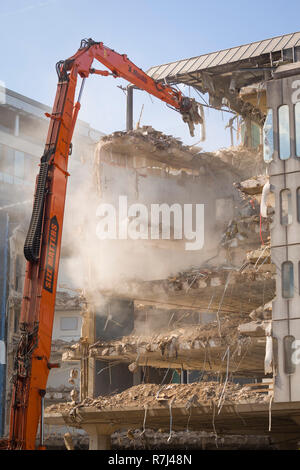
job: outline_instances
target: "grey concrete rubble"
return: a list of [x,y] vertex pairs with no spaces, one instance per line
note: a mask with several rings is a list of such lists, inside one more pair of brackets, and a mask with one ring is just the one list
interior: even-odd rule
[[263,160],[262,155],[262,148],[258,149],[252,149],[241,145],[236,147],[222,148],[216,152],[216,156],[225,162],[230,164],[238,171],[242,178],[247,178],[264,173],[266,166]]
[[250,318],[255,321],[270,320],[271,320],[272,316],[272,301],[269,302],[259,307],[253,311],[249,314]]
[[183,431],[173,431],[171,438],[167,428],[158,430],[146,429],[144,433],[142,429],[114,432],[111,437],[112,441],[112,449],[140,450],[173,450],[183,449],[187,450],[198,449],[204,450],[229,449],[243,450],[250,449],[255,450],[263,449],[268,450],[272,445],[271,440],[266,436],[248,436],[236,435],[232,436],[226,435],[217,438],[213,432],[198,431],[192,431],[187,429]]
[[82,408],[91,407],[103,410],[119,408],[124,409],[132,407],[154,406],[163,407],[171,403],[174,407],[178,405],[193,406],[215,402],[216,406],[220,407],[223,400],[230,402],[249,403],[263,403],[270,400],[268,393],[267,387],[260,391],[256,388],[245,386],[230,382],[226,382],[225,388],[223,383],[211,381],[188,384],[170,384],[166,385],[144,384],[138,385],[126,390],[120,394],[108,396],[102,396],[95,398],[88,398],[75,406],[70,403],[65,404],[51,405],[46,409],[46,413],[55,412],[67,412],[71,418],[76,416],[76,412]]
[[[115,432],[111,435],[111,450],[176,450],[181,449],[190,450],[195,449],[210,450],[220,449],[225,450],[234,448],[237,450],[268,450],[276,447],[268,436],[261,436],[225,435],[219,436],[217,440],[215,434],[203,431],[192,431],[188,429],[181,431],[173,431],[171,439],[167,428],[161,428],[158,430],[145,428],[145,430],[139,429],[129,429],[125,431],[120,430]],[[61,436],[51,431],[51,426],[47,426],[47,434],[45,438],[45,443],[48,448],[76,450],[84,450],[88,449],[89,440],[87,434],[83,435],[76,434],[76,430],[64,436],[65,444],[61,441]],[[72,442],[67,448],[66,439]]]
[[261,194],[262,192],[263,187],[267,182],[269,179],[267,175],[258,175],[250,178],[246,180],[236,183],[235,182],[235,187],[245,194],[248,195],[254,195]]
[[140,153],[144,159],[154,162],[153,160],[167,165],[172,168],[177,168],[195,170],[203,169],[218,170],[229,170],[239,176],[240,174],[233,165],[216,155],[216,156],[209,152],[202,152],[200,148],[196,146],[190,147],[182,144],[181,140],[165,134],[156,130],[150,126],[145,126],[131,131],[119,131],[103,137],[99,145],[99,158],[105,158],[105,152],[111,152],[117,155],[124,155],[132,153],[133,148],[136,154]]

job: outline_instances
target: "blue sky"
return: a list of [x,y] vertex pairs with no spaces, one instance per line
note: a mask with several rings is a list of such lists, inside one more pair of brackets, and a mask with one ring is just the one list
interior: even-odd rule
[[[82,38],[91,37],[122,53],[126,53],[132,61],[145,70],[151,66],[197,55],[299,30],[300,0],[255,0],[249,1],[155,0],[58,0],[0,0],[0,33],[1,55],[0,78],[7,87],[51,106],[55,95],[57,79],[55,65],[57,61],[71,56],[78,48]],[[87,80],[79,118],[86,120],[94,127],[107,133],[125,128],[125,94],[116,86],[125,82],[108,77],[92,76]],[[135,95],[134,117],[137,122],[143,103],[144,107],[141,124],[148,124],[167,133],[182,138],[185,143],[191,144],[199,142],[199,129],[194,139],[189,137],[188,130],[178,114],[167,108],[163,103],[143,92],[137,91]],[[210,110],[206,112],[207,122],[207,141],[202,144],[204,150],[212,150],[229,144],[229,131],[223,130],[230,115]]]

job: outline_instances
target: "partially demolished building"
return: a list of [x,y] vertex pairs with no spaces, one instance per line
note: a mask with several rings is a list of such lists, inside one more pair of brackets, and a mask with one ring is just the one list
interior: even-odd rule
[[[194,148],[189,149],[173,138],[145,127],[134,131],[115,133],[102,139],[96,151],[96,178],[97,192],[107,202],[112,201],[121,192],[134,202],[192,201],[205,203],[205,250],[187,252],[182,240],[121,240],[101,240],[109,259],[100,253],[96,263],[92,263],[92,282],[85,292],[88,307],[85,313],[82,340],[63,352],[63,361],[81,361],[81,398],[72,405],[52,405],[47,410],[48,431],[51,436],[51,427],[64,422],[84,429],[90,434],[90,446],[106,447],[113,431],[125,428],[138,438],[133,429],[142,428],[143,436],[152,427],[152,432],[169,430],[164,444],[171,447],[177,431],[188,429],[205,438],[210,447],[220,433],[209,426],[189,420],[190,404],[216,406],[217,416],[227,402],[269,404],[272,397],[272,356],[265,360],[271,317],[270,302],[275,294],[275,270],[270,259],[269,236],[271,214],[262,221],[259,214],[261,194],[266,178],[262,175],[249,178],[259,163],[262,172],[264,167],[261,149],[234,148],[213,154],[206,154]],[[252,431],[256,437],[255,445],[259,448],[270,444],[264,434]],[[109,410],[116,410],[123,415],[114,425],[105,413]],[[243,168],[228,162],[231,153],[231,161],[243,157]],[[135,416],[139,409],[144,411],[142,423]],[[255,439],[253,435],[241,445],[246,448]],[[113,437],[114,446],[126,448],[126,438],[118,445]],[[163,433],[159,433],[155,442],[162,442]],[[173,428],[166,423],[172,414]],[[236,443],[244,433],[239,429]],[[189,448],[189,438],[182,441]],[[183,414],[179,423],[177,413]],[[191,444],[196,435],[191,433]]]
[[[73,202],[75,210],[68,229],[77,239],[68,238],[66,257],[69,261],[71,279],[83,289],[79,307],[82,318],[81,338],[61,351],[63,361],[70,369],[79,368],[81,373],[71,372],[72,395],[67,403],[64,397],[46,408],[46,443],[56,447],[101,449],[158,448],[295,448],[300,438],[299,422],[298,365],[295,357],[298,328],[298,244],[299,202],[297,182],[300,127],[298,107],[300,32],[155,67],[148,72],[155,79],[179,84],[184,83],[209,96],[209,105],[221,110],[224,104],[236,113],[235,119],[244,121],[243,145],[210,153],[184,145],[174,137],[165,135],[148,126],[132,128],[133,87],[128,88],[127,131],[104,136],[97,145],[93,167],[89,168],[88,181]],[[185,246],[195,240],[195,224],[181,237],[175,235],[184,228],[176,217],[176,207],[204,205],[203,244],[188,251]],[[160,218],[154,229],[147,214],[152,214],[152,204],[171,207],[169,219]],[[116,219],[106,221],[107,237],[99,234],[99,224],[110,210]],[[120,234],[136,217],[135,237],[128,239]],[[120,217],[120,199],[126,202],[126,210]],[[75,217],[81,211],[85,217]],[[233,130],[233,119],[228,126]]]
[[[64,351],[63,360],[81,360],[81,396],[77,403],[56,405],[47,409],[48,426],[66,423],[76,429],[83,429],[88,433],[90,449],[129,448],[132,441],[139,448],[172,448],[172,442],[185,448],[193,448],[198,439],[198,447],[227,447],[223,436],[230,436],[232,448],[238,448],[241,437],[248,435],[242,446],[256,448],[295,448],[299,439],[299,398],[297,394],[297,363],[293,360],[297,338],[296,289],[298,274],[294,266],[298,241],[296,232],[298,189],[296,183],[299,127],[297,105],[297,66],[300,32],[149,69],[149,73],[158,80],[188,84],[201,93],[208,93],[211,107],[221,108],[225,104],[243,118],[244,134],[242,147],[221,150],[215,154],[207,154],[195,148],[186,148],[172,138],[146,127],[133,130],[132,115],[133,89],[128,90],[127,133],[115,133],[102,139],[97,149],[95,170],[98,195],[105,203],[116,202],[116,195],[126,195],[134,203],[203,203],[205,207],[204,250],[185,252],[183,240],[146,240],[142,238],[133,241],[105,240],[105,247],[91,278],[86,294],[85,330],[80,342]],[[258,128],[259,141],[254,138],[255,124]]]

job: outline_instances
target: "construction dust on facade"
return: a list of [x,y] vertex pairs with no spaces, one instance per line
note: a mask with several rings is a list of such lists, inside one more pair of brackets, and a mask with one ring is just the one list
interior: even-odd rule
[[[300,259],[299,253],[300,189],[297,178],[300,168],[300,32],[282,36],[151,68],[147,73],[160,83],[185,84],[210,100],[201,109],[203,139],[205,135],[205,106],[232,111],[228,124],[233,146],[214,152],[205,152],[201,147],[185,145],[178,139],[147,126],[132,126],[134,87],[127,87],[127,130],[105,135],[80,121],[74,139],[70,185],[68,192],[52,341],[52,362],[61,366],[51,369],[46,394],[44,442],[50,449],[295,449],[300,441],[300,352],[300,321],[299,317]],[[33,181],[45,131],[43,114],[49,108],[4,88],[0,108],[0,187],[1,265],[0,392],[2,399],[0,421],[3,437],[8,433],[14,353],[19,337],[18,327],[25,270],[23,249],[33,196]],[[197,230],[197,207],[203,207],[203,247],[195,250],[192,242]],[[168,210],[153,223],[154,207]],[[126,202],[126,211],[121,216],[120,197]],[[191,216],[191,225],[187,231],[187,209]],[[131,230],[131,236],[124,236],[124,227]],[[233,145],[237,132],[240,144]],[[110,212],[115,218],[102,218]],[[99,225],[106,230],[99,235]]]

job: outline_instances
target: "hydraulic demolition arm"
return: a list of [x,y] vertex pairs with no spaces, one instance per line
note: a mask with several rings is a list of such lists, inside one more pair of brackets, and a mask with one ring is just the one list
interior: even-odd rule
[[[20,321],[20,340],[15,358],[8,449],[34,449],[39,421],[41,420],[40,448],[44,448],[43,443],[43,413],[44,399],[49,371],[55,364],[49,363],[60,252],[67,181],[68,177],[68,159],[71,152],[71,142],[76,121],[80,106],[80,100],[84,81],[91,73],[124,78],[137,87],[150,93],[180,112],[193,133],[194,125],[202,122],[195,100],[185,97],[178,91],[170,86],[156,82],[128,59],[126,55],[121,55],[101,43],[88,39],[81,42],[80,48],[74,56],[57,64],[58,82],[55,100],[51,116],[47,114],[50,120],[45,149],[40,162],[40,167],[36,182],[32,216],[24,248],[24,252],[27,262]],[[94,58],[110,69],[102,71],[91,68]],[[77,102],[75,104],[75,93],[78,75],[83,78]]]

